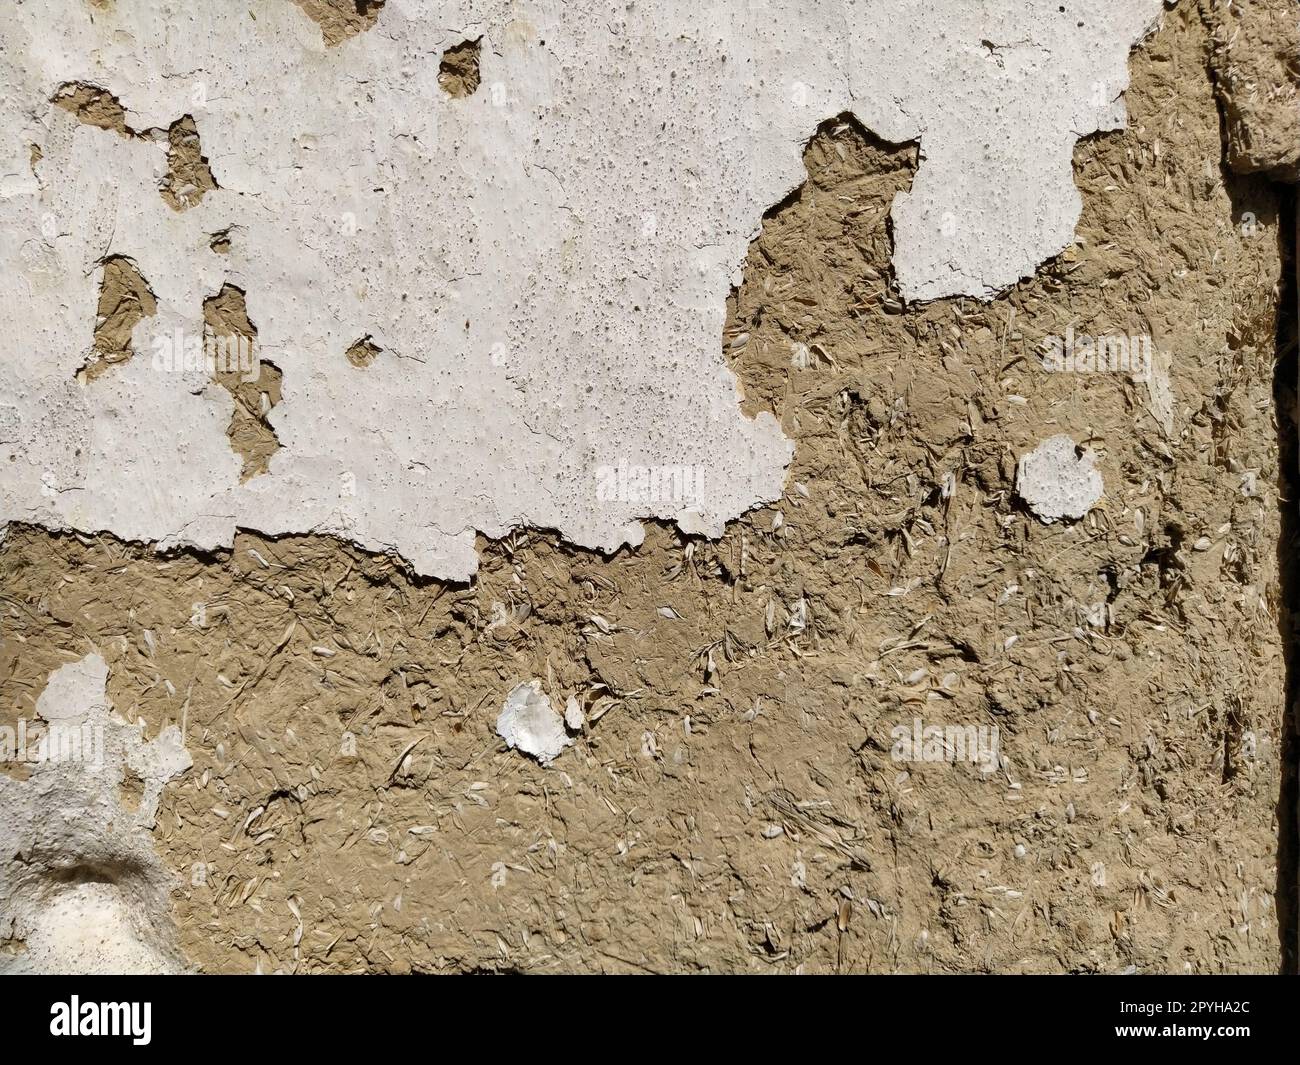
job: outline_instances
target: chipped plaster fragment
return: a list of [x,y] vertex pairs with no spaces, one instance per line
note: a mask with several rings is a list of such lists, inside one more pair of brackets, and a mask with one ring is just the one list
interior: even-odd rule
[[92,654],[57,669],[50,674],[45,687],[37,698],[35,706],[37,716],[47,722],[77,723],[108,707],[106,688],[108,670],[103,658],[97,654]]
[[[154,740],[145,741],[141,726],[126,723],[112,711],[106,692],[108,670],[103,658],[94,653],[54,670],[36,702],[36,719],[24,726],[26,780],[0,773],[0,868],[0,928],[10,928],[26,949],[0,960],[0,972],[145,973],[181,971],[184,967],[174,946],[169,900],[170,876],[153,853],[151,835],[164,783],[192,766],[176,726],[168,726]],[[140,783],[129,803],[124,801],[123,785],[134,779]],[[17,734],[3,736],[15,757]]]
[[1081,450],[1068,435],[1061,434],[1048,439],[1019,460],[1016,477],[1016,492],[1038,518],[1049,524],[1061,519],[1080,519],[1100,500],[1104,488],[1102,475],[1095,467],[1095,454],[1090,450]]
[[517,749],[537,759],[543,766],[547,766],[573,741],[566,735],[564,718],[554,710],[548,696],[542,692],[540,681],[535,680],[515,686],[508,695],[496,724],[496,731],[511,749]]
[[929,21],[944,28],[947,47],[933,47],[932,32],[912,26],[924,46],[918,51],[898,40],[913,67],[907,85],[889,86],[899,105],[899,127],[874,125],[870,107],[856,111],[863,124],[892,140],[921,139],[921,162],[911,189],[897,194],[892,212],[898,284],[905,299],[928,300],[963,293],[987,299],[1032,273],[1040,263],[1070,246],[1082,203],[1073,179],[1073,150],[1080,136],[1124,127],[1128,50],[1153,26],[1161,6],[1155,1],[1066,4],[1028,2],[985,5],[930,5]]
[[[196,8],[178,36],[172,11],[147,0],[119,0],[109,18],[91,19],[82,0],[0,7],[0,263],[12,316],[0,326],[0,384],[32,426],[57,377],[71,378],[84,359],[84,323],[95,301],[88,266],[112,254],[133,260],[154,289],[159,313],[134,327],[137,352],[172,330],[202,334],[202,301],[228,283],[245,291],[261,349],[273,352],[278,388],[258,387],[256,410],[200,371],[165,373],[134,357],[42,415],[56,436],[84,414],[91,423],[72,478],[78,491],[47,488],[49,438],[34,435],[0,475],[0,518],[205,548],[231,544],[237,525],[275,535],[317,531],[405,557],[419,573],[464,581],[476,570],[475,535],[497,538],[522,525],[553,528],[578,545],[610,551],[643,540],[643,519],[659,518],[711,537],[751,507],[780,498],[792,447],[770,413],[747,418],[719,343],[727,298],[765,211],[804,181],[802,147],[825,117],[848,113],[890,143],[919,142],[917,180],[894,200],[895,274],[903,297],[990,296],[1066,246],[1079,210],[1070,157],[1078,136],[1123,124],[1128,51],[1160,12],[1160,0],[1076,0],[1067,15],[1039,0],[807,4],[793,23],[781,4],[733,0],[706,7],[659,0],[607,16],[606,6],[471,0],[451,20],[442,2],[392,0],[377,27],[330,48],[297,5],[271,0]],[[180,213],[160,198],[176,116],[192,114],[217,185]],[[69,83],[102,87],[147,135],[110,137],[48,102]],[[602,470],[700,471],[701,496],[602,491]],[[442,56],[476,34],[481,80],[493,90],[450,100],[439,81]],[[241,406],[262,443],[278,443],[253,472],[223,438]],[[361,333],[389,354],[359,374],[339,356]],[[209,235],[238,228],[239,240],[216,255]]]

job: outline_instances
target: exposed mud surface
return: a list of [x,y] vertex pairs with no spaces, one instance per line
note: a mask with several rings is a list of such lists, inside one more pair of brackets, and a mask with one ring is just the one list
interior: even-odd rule
[[1300,6],[1293,0],[1249,0],[1248,4],[1229,0],[1199,0],[1201,12],[1212,34],[1211,64],[1223,109],[1228,164],[1240,172],[1264,171],[1291,182],[1300,181]]
[[377,20],[386,0],[293,0],[320,28],[325,45],[333,47],[371,28]]
[[471,95],[476,91],[480,83],[480,41],[476,40],[467,41],[448,49],[444,54],[440,63],[438,83],[448,95],[455,97],[463,97]]
[[[883,144],[849,122],[829,122],[807,148],[808,183],[767,218],[733,300],[723,341],[750,411],[773,410],[798,446],[783,502],[733,523],[716,544],[652,526],[642,547],[605,559],[532,531],[479,547],[483,565],[472,587],[412,581],[398,564],[327,539],[239,537],[228,555],[159,557],[137,546],[13,527],[0,552],[2,723],[30,713],[50,670],[95,648],[107,660],[112,704],[151,735],[177,723],[195,765],[162,793],[154,846],[179,883],[172,898],[182,953],[203,971],[617,971],[1272,972],[1281,964],[1276,901],[1283,664],[1280,636],[1278,419],[1273,390],[1280,251],[1277,189],[1258,178],[1225,178],[1205,25],[1183,4],[1133,57],[1129,130],[1082,143],[1074,160],[1084,206],[1076,245],[1001,299],[904,306],[890,288],[888,206],[916,168],[916,148]],[[1105,495],[1083,520],[1043,523],[1014,494],[1017,459],[1059,433],[1094,452]],[[535,677],[556,708],[574,698],[586,724],[548,769],[506,747],[494,730],[506,694]],[[1150,381],[1119,373],[1048,373],[1041,363],[1045,338],[1066,335],[1150,337]],[[992,761],[896,761],[895,733],[916,722],[998,729]]]
[[128,360],[134,353],[132,333],[139,321],[156,313],[157,302],[148,284],[132,261],[120,256],[110,256],[102,265],[100,292],[96,310],[93,347],[80,374],[92,380],[113,365]]
[[196,125],[192,117],[187,115],[173,123],[168,131],[168,169],[161,187],[163,198],[172,208],[179,211],[188,209],[200,202],[206,193],[218,187],[202,149]]
[[80,122],[97,128],[115,132],[124,137],[131,137],[137,134],[126,124],[126,112],[118,99],[111,93],[98,87],[77,83],[70,83],[61,87],[53,99],[54,104],[74,115]]
[[[165,144],[167,156],[166,167],[159,189],[164,201],[175,210],[182,211],[197,205],[206,193],[219,187],[203,153],[196,123],[191,114],[180,117],[166,129],[135,130],[127,123],[127,112],[116,96],[100,87],[71,81],[59,88],[52,100],[54,105],[73,114],[81,124],[116,133],[120,136]],[[33,145],[33,169],[39,159],[39,147]]]
[[261,358],[256,347],[257,329],[248,316],[245,295],[239,288],[226,284],[218,294],[204,301],[205,337],[205,356],[210,356],[213,367],[213,379],[229,391],[235,403],[228,434],[232,448],[243,460],[242,478],[246,480],[267,471],[271,457],[281,446],[266,416],[281,399],[282,373],[274,364]]

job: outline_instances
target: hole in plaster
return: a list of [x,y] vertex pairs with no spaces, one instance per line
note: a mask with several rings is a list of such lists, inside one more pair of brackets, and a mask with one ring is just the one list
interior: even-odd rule
[[[201,149],[197,127],[192,116],[184,115],[171,124],[166,133],[168,167],[159,189],[164,199],[174,210],[185,210],[198,204],[207,192],[220,188]],[[54,105],[70,113],[81,123],[116,133],[124,138],[153,141],[162,140],[163,130],[155,128],[142,131],[133,130],[127,123],[125,109],[115,94],[96,86],[79,82],[69,82],[62,85],[50,99]],[[39,146],[31,145],[31,167],[35,166],[42,156]]]
[[326,47],[333,47],[371,28],[377,20],[387,0],[294,0],[298,7],[319,26]]
[[94,380],[110,366],[127,360],[133,355],[132,332],[139,321],[156,314],[157,304],[151,289],[132,261],[122,256],[113,256],[104,260],[94,333],[94,345],[86,362],[77,372],[78,380]]
[[143,799],[145,782],[142,776],[129,766],[124,766],[123,777],[120,787],[120,800],[123,808],[132,813],[137,812]]
[[440,62],[438,80],[440,87],[450,96],[460,98],[472,95],[480,85],[480,70],[479,66],[481,38],[476,38],[448,48],[444,53]]
[[160,188],[164,200],[175,210],[182,211],[197,205],[208,192],[218,188],[206,158],[202,153],[200,140],[195,122],[191,116],[185,115],[170,126],[168,133],[168,169]]
[[131,138],[137,135],[127,124],[125,109],[114,94],[96,86],[78,82],[71,82],[62,84],[51,99],[52,104],[70,113],[84,124],[115,132],[124,137]]
[[281,446],[266,416],[281,399],[282,372],[271,362],[258,358],[256,352],[257,329],[248,316],[244,291],[226,283],[217,295],[204,300],[205,355],[212,370],[212,379],[229,391],[236,404],[227,433],[232,448],[243,460],[242,481],[267,472],[271,455]]
[[105,884],[115,885],[120,883],[145,878],[144,870],[132,860],[124,859],[84,860],[55,865],[48,869],[47,876],[51,882],[62,885]]
[[[778,323],[786,346],[780,356],[791,377],[821,373],[832,364],[828,339],[802,308],[774,310],[764,299],[775,273],[819,268],[830,251],[824,242],[807,240],[808,217],[828,198],[845,205],[842,227],[854,227],[854,244],[839,268],[851,276],[854,309],[879,306],[889,314],[902,310],[894,276],[890,206],[898,192],[910,189],[920,159],[918,142],[892,143],[871,132],[847,111],[820,123],[803,150],[806,180],[764,211],[761,226],[762,245],[756,240],[749,248],[744,268],[744,279],[761,278],[763,282],[732,289],[728,299],[728,325],[723,328],[722,347],[729,366],[739,374],[743,410],[751,416],[766,409],[780,417],[787,401],[775,383],[746,380],[745,369],[761,348],[748,339],[762,329],[766,317]],[[891,413],[879,396],[851,394],[850,413],[861,431],[852,438],[859,463],[869,461],[870,441],[886,429]],[[773,253],[789,264],[775,271]]]
[[228,228],[210,235],[209,247],[214,252],[221,254],[228,254],[232,248],[231,230]]
[[346,352],[347,358],[352,365],[361,368],[369,366],[381,352],[382,348],[373,343],[372,338],[368,335],[353,343]]

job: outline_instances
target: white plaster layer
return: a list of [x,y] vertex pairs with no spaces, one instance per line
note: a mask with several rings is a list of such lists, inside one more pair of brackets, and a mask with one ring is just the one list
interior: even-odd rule
[[[170,725],[151,741],[144,740],[142,725],[130,725],[113,713],[106,694],[108,670],[103,658],[94,653],[54,670],[36,704],[37,720],[4,737],[2,757],[13,762],[0,773],[0,940],[19,943],[18,953],[0,956],[0,973],[142,973],[183,971],[184,966],[174,948],[168,895],[170,876],[153,853],[151,833],[164,784],[192,765],[178,729]],[[139,805],[130,810],[122,801],[122,784],[128,770],[140,783]],[[27,780],[9,774],[16,767],[28,771]]]
[[[1078,136],[1123,125],[1128,51],[1160,12],[1161,0],[827,0],[821,3],[655,0],[616,10],[596,0],[390,0],[373,29],[327,50],[316,27],[288,0],[193,5],[175,0],[46,0],[0,8],[0,258],[6,307],[0,339],[0,524],[11,519],[203,548],[231,543],[237,525],[273,534],[318,531],[405,556],[419,572],[463,580],[476,569],[475,533],[499,536],[520,525],[554,528],[578,544],[607,550],[642,539],[640,519],[657,516],[710,536],[754,504],[779,498],[792,447],[769,414],[747,419],[719,347],[726,299],[766,209],[803,181],[802,149],[821,121],[848,111],[886,140],[921,142],[916,182],[894,202],[895,272],[904,297],[991,296],[1069,244],[1080,207],[1070,160]],[[243,484],[226,436],[232,400],[202,372],[161,372],[149,357],[158,335],[202,333],[201,302],[228,282],[245,290],[261,353],[283,371],[283,399],[268,415],[281,444],[268,473]],[[162,129],[190,113],[220,189],[178,214],[159,197],[166,138],[130,139],[80,124],[48,101],[65,82],[92,83],[118,96],[134,130]],[[135,327],[136,356],[82,385],[73,378],[89,352],[102,259],[130,257],[158,297],[158,314]],[[482,36],[482,87],[454,100],[436,84],[443,49]],[[610,498],[600,472],[617,466],[651,471]],[[351,366],[343,352],[367,334],[384,350],[368,368]],[[208,234],[230,228],[230,254],[211,251]]]

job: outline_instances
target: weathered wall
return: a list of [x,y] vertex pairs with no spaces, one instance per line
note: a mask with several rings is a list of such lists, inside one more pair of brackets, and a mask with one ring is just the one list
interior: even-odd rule
[[[172,545],[228,546],[238,525],[270,533],[327,532],[404,556],[420,573],[463,580],[475,570],[473,539],[523,526],[555,528],[580,545],[608,549],[641,540],[640,517],[660,517],[713,536],[750,505],[779,498],[791,446],[767,413],[742,417],[736,383],[717,348],[725,301],[763,212],[802,181],[801,149],[821,120],[848,111],[886,140],[921,142],[917,180],[893,205],[898,283],[905,298],[994,294],[1067,245],[1080,207],[1069,158],[1078,136],[1123,125],[1127,51],[1161,9],[1158,0],[1081,0],[1066,15],[1055,2],[802,5],[732,0],[707,7],[664,0],[605,19],[605,5],[393,2],[373,28],[330,46],[298,6],[279,0],[240,7],[133,0],[59,2],[5,8],[3,252],[13,314],[3,371],[14,457],[0,481],[0,517]],[[241,290],[259,358],[275,371],[259,415],[280,445],[259,477],[231,451],[226,433],[241,404],[202,368],[166,372],[168,357],[204,335],[203,305],[226,285]],[[87,325],[111,255],[132,264],[149,296],[107,364]],[[698,471],[692,491],[607,487],[607,472],[621,466]],[[449,94],[441,57],[465,40],[477,41],[482,89],[470,95]],[[344,356],[362,340],[375,351],[366,366]]]
[[[1273,971],[1281,964],[1276,816],[1284,738],[1279,440],[1273,375],[1282,259],[1278,186],[1224,171],[1210,12],[1182,3],[1127,57],[1160,5],[879,5],[854,14],[734,4],[700,23],[657,3],[630,24],[393,0],[358,19],[324,1],[257,5],[253,20],[174,11],[150,24],[120,1],[6,23],[32,57],[5,81],[15,255],[32,281],[2,353],[15,411],[5,492],[0,725],[45,718],[64,671],[107,668],[101,717],[136,751],[180,738],[189,766],[141,774],[112,752],[96,775],[45,764],[0,774],[0,805],[22,811],[55,782],[114,833],[55,832],[36,815],[17,822],[22,866],[0,866],[0,934],[15,967],[191,965],[211,971],[474,970]],[[200,325],[277,354],[251,380],[155,371],[155,330]],[[576,709],[550,766],[528,759],[497,736],[508,694],[530,681],[555,709]],[[703,468],[701,512],[660,505],[593,488],[599,466]],[[1127,337],[1151,357],[1137,372],[1048,372],[1051,337]],[[974,761],[898,750],[916,723],[997,729],[996,746]],[[50,931],[139,895],[110,954],[51,944]],[[212,71],[218,38],[265,62]],[[55,202],[79,222],[44,237],[38,209]],[[60,40],[101,40],[95,61]]]

